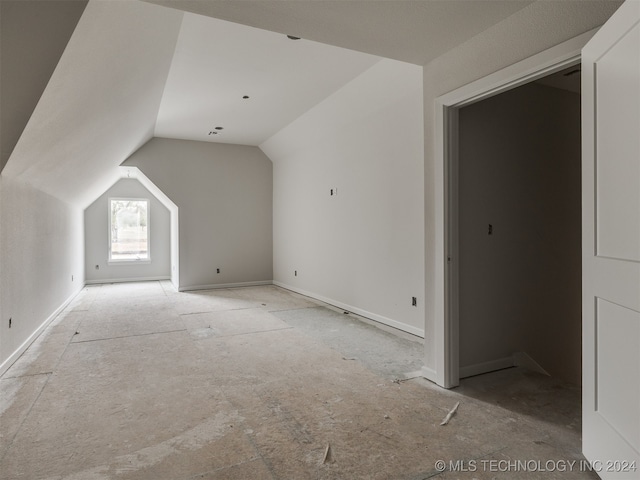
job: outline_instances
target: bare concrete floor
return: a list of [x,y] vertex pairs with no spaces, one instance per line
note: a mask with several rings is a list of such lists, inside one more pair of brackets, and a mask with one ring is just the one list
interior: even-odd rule
[[[409,335],[394,335],[319,303],[271,285],[180,294],[163,282],[94,286],[86,288],[0,380],[0,479],[94,480],[121,479],[410,479],[590,479],[598,477],[580,467],[580,390],[517,368],[466,380],[460,388],[448,392],[420,378],[406,379],[422,365],[422,344]],[[456,402],[461,402],[457,413],[445,427],[439,424]]]

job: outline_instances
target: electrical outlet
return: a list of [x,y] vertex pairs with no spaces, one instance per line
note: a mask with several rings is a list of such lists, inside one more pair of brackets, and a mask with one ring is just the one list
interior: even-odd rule
[[412,297],[412,306],[417,306],[417,297]]
[[9,328],[11,328],[12,324],[12,318],[10,318],[9,321]]
[[97,269],[98,271],[100,267],[97,263],[95,266],[96,271]]
[[218,275],[220,272],[220,268],[217,268],[216,271]]
[[297,276],[297,270],[294,271],[294,276]]

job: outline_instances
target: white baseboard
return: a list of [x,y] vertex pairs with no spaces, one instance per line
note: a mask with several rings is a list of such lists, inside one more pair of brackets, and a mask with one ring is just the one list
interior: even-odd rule
[[464,378],[512,367],[515,365],[513,355],[508,357],[506,357],[463,367],[460,367],[459,372],[459,378]]
[[18,359],[48,326],[73,300],[82,290],[86,286],[83,284],[80,288],[70,295],[43,323],[9,356],[0,366],[0,376],[4,374]]
[[472,365],[461,367],[460,368],[459,378],[464,378],[491,372],[516,366],[525,368],[549,376],[551,375],[530,356],[526,352],[520,351],[512,354],[512,356]]
[[182,286],[178,288],[178,291],[181,292],[203,290],[208,290],[229,288],[238,287],[254,286],[271,285],[274,283],[270,280],[260,281],[244,282],[236,283],[218,284],[202,285]]
[[549,376],[551,375],[539,364],[530,356],[525,352],[517,352],[513,354],[514,365],[526,368],[533,371]]
[[428,367],[424,366],[423,366],[421,370],[422,376],[428,380],[436,384],[438,384],[436,371]]
[[355,307],[348,304],[297,288],[274,280],[273,283],[275,285],[315,299],[372,320],[420,337],[424,339],[424,329],[420,329],[404,323]]
[[101,284],[121,283],[130,282],[158,281],[165,280],[171,280],[171,276],[158,276],[154,277],[140,277],[122,278],[118,278],[90,280],[86,280],[86,285]]

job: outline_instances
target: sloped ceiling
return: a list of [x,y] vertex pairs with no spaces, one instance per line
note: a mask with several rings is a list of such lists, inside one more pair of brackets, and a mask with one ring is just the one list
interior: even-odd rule
[[185,13],[183,22],[160,107],[154,136],[162,137],[239,144],[257,146],[380,60],[378,57],[302,39],[292,40],[281,34],[190,13]]
[[249,0],[235,1],[203,0],[143,0],[148,2],[285,34],[292,35],[327,44],[419,65],[423,65],[532,3],[534,0],[287,0]]
[[1,61],[0,78],[0,171],[4,167],[48,82],[86,6],[88,0],[61,0],[37,1],[3,0],[0,3],[0,57]]
[[118,179],[118,165],[152,137],[157,113],[180,27],[184,13],[140,2],[90,1],[29,121],[3,171],[3,175],[20,177],[35,187],[64,201],[85,207]]
[[[122,1],[90,0],[47,86],[1,174],[16,176],[62,200],[85,208],[120,176],[119,165],[153,136],[257,145],[374,64],[378,55],[421,65],[530,4],[530,0],[419,1],[292,1],[126,0]],[[304,37],[295,41],[287,39],[284,33]],[[271,30],[279,33],[249,28],[245,25]]]

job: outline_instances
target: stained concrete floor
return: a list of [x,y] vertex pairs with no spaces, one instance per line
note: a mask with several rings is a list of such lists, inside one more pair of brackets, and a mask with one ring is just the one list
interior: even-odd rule
[[[595,479],[595,474],[566,466],[580,459],[580,389],[516,368],[465,380],[459,389],[447,391],[413,375],[422,366],[422,344],[410,335],[390,333],[339,310],[271,285],[178,294],[165,282],[88,286],[0,379],[0,479],[56,480],[159,479],[439,479]],[[456,402],[461,404],[448,425],[439,424]],[[442,472],[437,461],[442,460],[447,468]]]

